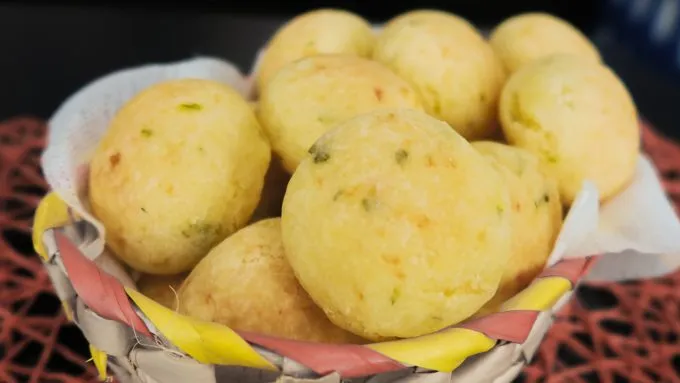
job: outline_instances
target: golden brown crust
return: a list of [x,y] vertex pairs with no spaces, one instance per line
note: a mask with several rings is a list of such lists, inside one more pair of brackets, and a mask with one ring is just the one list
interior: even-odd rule
[[478,140],[494,136],[498,128],[496,121],[498,100],[506,76],[502,64],[489,44],[473,26],[462,18],[445,12],[435,11],[416,11],[399,16],[388,23],[378,38],[373,54],[373,58],[389,67],[413,86],[419,93],[429,114],[448,123],[455,130],[469,140]]
[[94,214],[106,227],[106,242],[120,258],[133,268],[146,273],[170,275],[190,270],[216,243],[246,224],[258,202],[271,153],[271,149],[249,105],[236,91],[223,84],[211,81],[186,79],[169,81],[155,85],[143,91],[123,106],[113,119],[90,163],[89,200]]
[[357,15],[346,11],[331,9],[318,9],[297,16],[287,23],[276,32],[265,48],[262,59],[256,74],[256,85],[260,94],[267,84],[281,68],[300,59],[320,54],[342,54],[355,55],[361,57],[369,57],[373,49],[375,37],[370,24],[365,20]]
[[509,194],[500,174],[458,134],[443,122],[418,111],[400,109],[377,111],[347,121],[322,137],[298,168],[290,181],[284,202],[282,218],[283,238],[287,256],[301,283],[334,323],[374,341],[395,337],[411,337],[433,332],[464,319],[478,310],[495,292],[510,254],[511,238]]
[[298,282],[285,256],[281,239],[280,218],[273,218],[259,221],[237,232],[212,250],[196,267],[185,281],[180,292],[180,312],[204,320],[220,323],[238,330],[249,331],[298,340],[334,343],[356,343],[361,342],[357,337],[333,325],[324,314],[314,303]]
[[558,55],[537,61],[522,68],[511,77],[503,91],[500,104],[500,117],[505,135],[511,144],[529,150],[540,158],[548,171],[558,182],[561,198],[566,206],[570,206],[586,179],[594,182],[598,189],[602,200],[609,198],[630,182],[636,169],[640,143],[640,133],[637,112],[631,96],[619,78],[606,66],[572,55]]
[[491,45],[503,63],[508,73],[512,74],[525,65],[534,61],[557,54],[569,54],[579,56],[594,62],[600,62],[601,58],[597,49],[584,34],[566,21],[552,15],[541,13],[528,13],[515,16],[507,19],[495,28],[489,39]]

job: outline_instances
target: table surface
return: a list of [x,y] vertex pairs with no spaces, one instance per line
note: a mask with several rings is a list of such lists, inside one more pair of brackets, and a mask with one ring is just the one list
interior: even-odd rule
[[[284,20],[266,17],[109,10],[54,7],[37,8],[0,5],[0,42],[3,49],[0,61],[0,121],[22,114],[48,118],[66,97],[91,80],[113,70],[147,63],[179,60],[194,55],[211,55],[231,60],[245,72],[250,68],[255,52]],[[32,381],[76,382],[95,381],[93,367],[83,362],[89,358],[86,346],[78,330],[67,324],[51,291],[48,279],[31,249],[30,224],[34,207],[46,188],[38,167],[38,156],[44,144],[44,124],[34,119],[14,119],[0,125],[0,298],[0,381],[12,381],[9,375]],[[588,285],[565,310],[547,337],[533,364],[525,370],[520,381],[535,382],[603,381],[622,382],[680,381],[680,291],[680,275],[663,279],[627,284]],[[603,29],[593,35],[607,62],[620,74],[631,90],[643,115],[667,136],[680,137],[672,116],[680,88],[674,80],[653,69]],[[667,177],[677,177],[680,165],[680,149],[650,133],[646,133],[646,145]],[[670,180],[668,186],[680,191]]]

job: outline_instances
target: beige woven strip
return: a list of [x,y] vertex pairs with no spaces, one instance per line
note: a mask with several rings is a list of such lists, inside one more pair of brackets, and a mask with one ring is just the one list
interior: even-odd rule
[[[364,383],[390,383],[399,382],[401,379],[414,376],[415,372],[414,373],[414,368],[410,368],[400,371],[389,372],[381,374],[375,375],[367,379]],[[429,373],[431,371],[426,371]]]
[[518,362],[513,366],[506,371],[500,376],[496,378],[491,383],[509,383],[513,382],[515,378],[519,375],[521,371],[526,364],[525,362]]
[[77,299],[74,319],[90,344],[109,355],[126,357],[136,343],[135,335],[129,326],[121,323],[103,318],[92,311],[79,299]]
[[118,383],[144,383],[138,376],[136,371],[134,367],[127,357],[123,358],[121,357],[119,358],[110,358],[109,361],[108,366],[111,372],[115,376]]
[[46,262],[43,263],[46,269],[57,295],[61,301],[71,304],[76,295],[75,291],[72,286],[64,269],[58,254],[58,250],[55,239],[53,230],[47,230],[43,235],[43,243],[49,258]]
[[162,381],[158,381],[155,379],[146,374],[143,370],[136,370],[137,375],[137,379],[142,383],[163,383]]
[[498,345],[489,351],[469,358],[458,368],[451,374],[452,381],[467,382],[479,382],[488,381],[494,377],[502,375],[505,371],[516,363],[522,360],[521,345],[512,343],[508,343]]
[[140,378],[152,379],[152,381],[160,383],[185,383],[189,382],[204,383],[217,383],[214,367],[210,365],[203,365],[190,358],[172,354],[158,350],[153,350],[137,347],[130,352],[130,359],[133,365],[137,367]]
[[392,382],[396,383],[444,383],[453,382],[452,378],[450,373],[434,372],[429,373],[415,373]]
[[573,290],[574,292],[576,288],[575,286],[574,289],[565,293],[554,305],[551,310],[554,316],[555,315],[569,302],[573,294]]
[[242,382],[246,383],[257,382],[275,382],[281,373],[273,371],[266,371],[252,368],[248,368],[236,366],[215,366],[215,375],[217,382],[221,383],[224,382]]
[[539,314],[525,342],[521,345],[521,349],[524,356],[524,361],[530,361],[535,353],[539,348],[542,341],[552,324],[553,320],[553,313],[547,311],[539,313]]
[[72,303],[76,296],[76,294],[68,278],[61,268],[57,263],[57,259],[53,259],[43,264],[44,265],[57,295],[62,302]]
[[327,375],[323,377],[315,379],[300,379],[286,376],[282,376],[277,379],[275,383],[341,383],[342,381],[340,375],[336,373],[332,373],[334,374]]

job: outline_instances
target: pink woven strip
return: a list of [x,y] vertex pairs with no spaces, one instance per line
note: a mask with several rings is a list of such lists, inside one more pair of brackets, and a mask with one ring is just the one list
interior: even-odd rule
[[596,263],[600,256],[591,256],[584,258],[576,258],[563,260],[542,272],[538,277],[545,277],[556,276],[565,278],[572,282],[572,284],[576,284],[583,276],[587,274]]
[[[335,371],[348,378],[402,369],[403,365],[384,356],[368,348],[357,345],[335,345],[301,342],[283,339],[252,333],[240,332],[241,336],[248,341],[263,347],[301,363],[319,374],[324,375]],[[508,311],[474,319],[456,326],[480,332],[493,339],[517,343],[525,342],[539,314],[537,311]],[[563,260],[542,273],[540,277],[556,276],[563,277],[575,283],[590,270],[596,261],[597,257]]]
[[138,333],[151,336],[149,331],[141,319],[137,316],[121,283],[114,277],[103,271],[92,261],[85,257],[75,245],[62,233],[55,231],[56,243],[73,288],[86,305],[101,317],[127,324]]
[[340,345],[302,342],[272,337],[255,333],[239,332],[242,337],[248,341],[296,361],[309,368],[317,374],[324,375],[337,371],[343,378],[350,378],[405,369],[404,365],[389,358],[369,348],[359,345],[350,345],[346,344]]
[[465,322],[455,327],[464,328],[480,332],[491,338],[516,343],[523,343],[527,338],[538,316],[539,312],[535,311],[508,311],[488,315]]

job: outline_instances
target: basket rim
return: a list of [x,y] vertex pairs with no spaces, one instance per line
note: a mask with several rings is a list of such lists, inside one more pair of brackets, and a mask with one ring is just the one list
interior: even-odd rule
[[[549,310],[574,289],[579,280],[593,265],[597,257],[564,260],[545,269],[531,284],[503,304],[499,312],[472,318],[434,333],[415,337],[360,345],[348,344],[332,344],[298,341],[279,337],[234,330],[222,324],[201,321],[178,313],[159,304],[133,289],[123,286],[115,277],[111,277],[126,296],[131,307],[142,322],[152,324],[158,333],[149,332],[161,336],[187,355],[200,363],[237,365],[268,369],[279,369],[256,349],[260,347],[296,361],[320,375],[338,371],[344,377],[357,377],[412,367],[417,367],[432,371],[451,372],[463,363],[468,357],[491,350],[500,342],[525,343],[540,313]],[[34,218],[33,246],[44,262],[50,262],[55,256],[63,258],[69,253],[58,246],[55,253],[49,254],[44,241],[44,236],[68,225],[72,220],[70,209],[55,192],[49,192],[40,202]],[[77,296],[101,282],[82,274],[77,278],[68,277],[68,262],[64,262],[66,273]],[[97,310],[103,302],[88,302],[84,297],[87,293],[81,297],[94,313],[110,320],[107,309]],[[223,340],[207,346],[201,336],[205,331]],[[77,262],[91,263],[95,268],[99,267],[79,251],[76,244],[72,244],[79,257]],[[181,332],[191,328],[200,335],[190,340]],[[318,355],[333,355],[320,359]],[[69,306],[62,300],[67,312]]]

